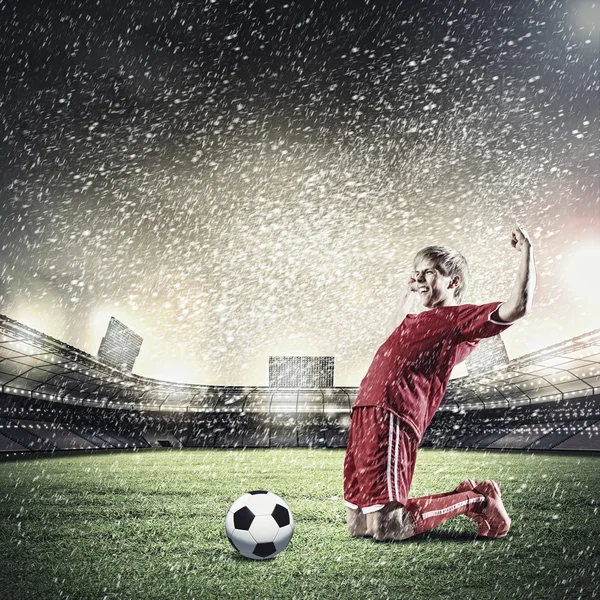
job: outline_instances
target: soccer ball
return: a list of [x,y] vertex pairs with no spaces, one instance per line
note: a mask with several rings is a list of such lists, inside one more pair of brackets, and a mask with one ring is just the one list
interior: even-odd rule
[[252,491],[243,495],[233,503],[225,519],[225,527],[228,539],[237,551],[247,558],[258,560],[273,558],[285,549],[292,537],[294,526],[292,514],[287,504],[277,495],[267,491]]

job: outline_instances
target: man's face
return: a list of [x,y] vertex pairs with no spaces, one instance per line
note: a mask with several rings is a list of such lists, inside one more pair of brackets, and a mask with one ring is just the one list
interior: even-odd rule
[[444,275],[438,270],[433,262],[427,259],[424,259],[415,265],[415,271],[413,275],[417,283],[418,292],[423,306],[429,309],[456,304],[454,297],[455,286],[451,287],[452,278]]

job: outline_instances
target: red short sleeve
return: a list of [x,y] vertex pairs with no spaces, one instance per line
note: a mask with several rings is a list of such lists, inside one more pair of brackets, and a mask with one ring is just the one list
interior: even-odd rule
[[465,307],[459,314],[458,328],[463,340],[472,341],[497,335],[506,330],[512,323],[506,323],[494,320],[490,317],[503,302],[498,301],[481,305],[462,305]]

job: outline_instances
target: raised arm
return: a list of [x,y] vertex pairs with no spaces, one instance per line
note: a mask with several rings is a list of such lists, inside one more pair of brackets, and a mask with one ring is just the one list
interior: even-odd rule
[[511,245],[521,253],[520,261],[515,282],[512,291],[508,300],[499,306],[494,316],[498,316],[501,321],[509,323],[521,318],[531,310],[536,279],[533,249],[528,235],[526,231],[517,226],[512,233]]
[[402,291],[398,303],[388,321],[386,329],[386,338],[390,336],[393,331],[399,326],[409,312],[413,299],[413,295],[417,290],[417,282],[411,273],[408,278],[408,284]]

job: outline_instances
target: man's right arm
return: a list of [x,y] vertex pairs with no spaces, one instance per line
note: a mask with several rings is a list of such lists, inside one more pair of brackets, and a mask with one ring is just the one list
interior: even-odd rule
[[517,274],[516,280],[508,300],[500,305],[495,314],[504,322],[511,323],[521,318],[531,311],[533,300],[533,295],[536,284],[536,273],[532,245],[526,230],[516,226],[512,234],[511,245],[521,253],[521,258]]

